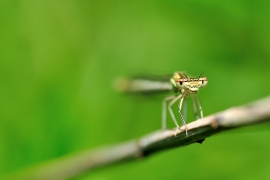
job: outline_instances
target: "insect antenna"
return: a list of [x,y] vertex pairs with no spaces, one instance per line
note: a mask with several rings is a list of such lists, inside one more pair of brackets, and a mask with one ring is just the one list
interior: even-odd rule
[[202,77],[202,76],[205,71],[203,71],[199,76],[198,78]]

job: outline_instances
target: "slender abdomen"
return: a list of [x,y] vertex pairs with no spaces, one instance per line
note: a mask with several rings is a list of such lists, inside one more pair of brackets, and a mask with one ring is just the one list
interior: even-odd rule
[[123,77],[119,77],[114,80],[113,85],[116,90],[120,92],[154,92],[165,91],[169,91],[173,90],[173,88],[172,84],[168,81],[167,82],[165,81],[151,80],[139,78],[137,79],[128,79]]

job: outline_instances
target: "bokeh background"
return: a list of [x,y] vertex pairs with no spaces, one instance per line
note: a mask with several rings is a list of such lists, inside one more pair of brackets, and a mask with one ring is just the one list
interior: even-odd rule
[[[135,138],[159,129],[161,125],[161,102],[164,96],[132,96],[119,94],[112,89],[112,80],[118,76],[131,76],[135,74],[150,74],[161,75],[185,70],[189,75],[196,77],[203,72],[209,80],[208,86],[199,92],[205,116],[233,106],[244,104],[268,96],[270,87],[270,1],[232,0],[223,1],[205,0],[130,1],[116,0],[111,1],[59,0],[0,0],[0,176],[12,173],[27,167],[80,150],[116,143]],[[269,179],[270,175],[270,138],[269,124],[263,124],[226,132],[208,138],[202,145],[196,144],[164,151],[142,160],[121,164],[98,170],[77,179],[97,179],[101,180],[120,179],[258,179]],[[169,118],[168,126],[173,128],[173,124]],[[193,116],[188,116],[189,121],[193,120]]]

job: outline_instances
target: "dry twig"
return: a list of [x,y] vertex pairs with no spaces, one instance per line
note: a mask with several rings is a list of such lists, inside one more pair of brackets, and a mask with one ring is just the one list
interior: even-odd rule
[[177,138],[175,135],[175,130],[157,131],[149,134],[137,139],[111,146],[101,148],[94,150],[88,150],[61,158],[52,161],[38,167],[33,168],[23,173],[18,174],[9,179],[53,180],[68,179],[100,167],[125,160],[131,160],[144,157],[154,153],[158,151],[174,147],[184,146],[196,142],[200,143],[206,138],[219,132],[252,124],[256,124],[261,122],[270,120],[270,97],[268,97],[244,106],[234,107],[193,122],[187,125],[188,131],[188,137],[186,136],[185,129],[181,129],[181,131],[177,133]]

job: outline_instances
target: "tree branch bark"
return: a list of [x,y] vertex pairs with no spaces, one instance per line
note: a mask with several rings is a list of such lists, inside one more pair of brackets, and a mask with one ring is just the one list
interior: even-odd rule
[[231,129],[259,123],[266,121],[270,122],[270,96],[244,106],[233,107],[226,110],[187,124],[188,134],[187,137],[183,126],[175,137],[175,129],[162,131],[160,130],[149,134],[137,139],[110,146],[108,146],[94,150],[88,150],[56,159],[45,164],[22,172],[8,178],[16,180],[14,179],[53,180],[69,179],[82,174],[114,163],[142,158],[155,153],[156,152],[170,148],[184,146],[197,142],[201,143],[206,138],[220,132]]

